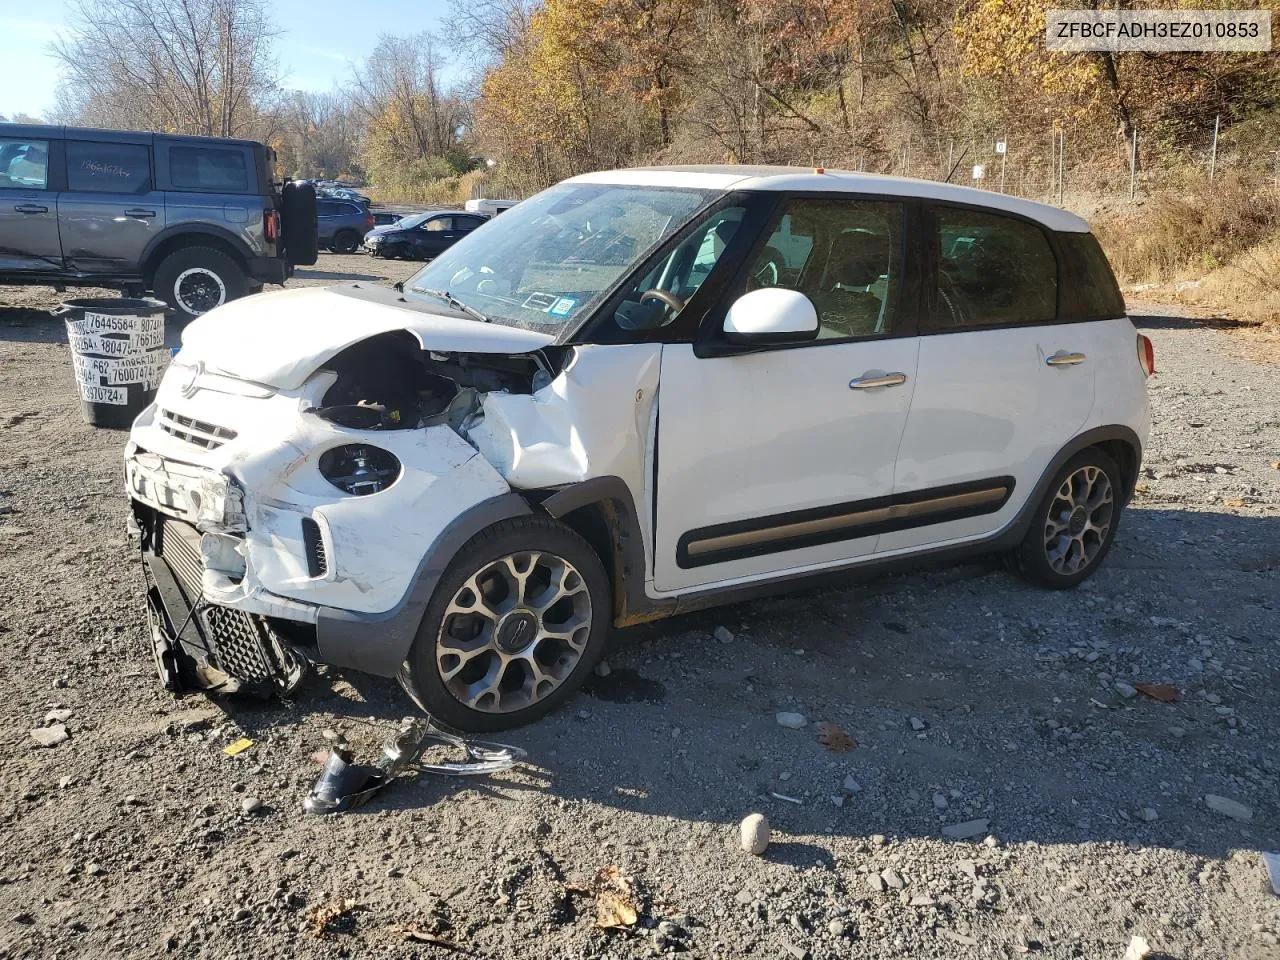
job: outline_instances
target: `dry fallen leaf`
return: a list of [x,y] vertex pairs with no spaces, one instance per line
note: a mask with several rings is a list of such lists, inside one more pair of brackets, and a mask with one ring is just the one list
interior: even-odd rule
[[597,929],[625,929],[634,926],[638,919],[635,885],[632,879],[623,875],[615,865],[599,869],[588,887],[565,884],[565,890],[571,893],[595,895],[596,901],[596,919],[594,925]]
[[841,727],[837,724],[829,721],[823,721],[816,724],[815,729],[817,730],[819,743],[830,751],[839,753],[848,752],[857,746],[856,741]]
[[1139,483],[1135,485],[1135,492],[1144,494],[1149,492],[1149,486],[1145,483]]
[[1231,508],[1243,508],[1246,504],[1244,500],[1239,498],[1224,499],[1224,506]]
[[1179,696],[1177,688],[1169,684],[1156,683],[1152,684],[1140,683],[1133,686],[1137,691],[1153,699],[1167,703],[1175,702]]
[[324,936],[336,922],[358,908],[359,904],[355,900],[348,898],[339,898],[323,904],[318,904],[309,908],[307,912],[307,920],[316,936]]
[[1280,470],[1280,460],[1276,460],[1271,463],[1272,469]]

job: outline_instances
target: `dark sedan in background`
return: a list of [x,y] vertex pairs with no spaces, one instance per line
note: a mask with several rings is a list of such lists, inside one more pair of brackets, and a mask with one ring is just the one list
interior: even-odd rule
[[415,214],[404,217],[394,224],[374,229],[365,235],[364,244],[373,256],[419,260],[430,260],[467,234],[487,221],[487,217],[455,211],[439,210]]

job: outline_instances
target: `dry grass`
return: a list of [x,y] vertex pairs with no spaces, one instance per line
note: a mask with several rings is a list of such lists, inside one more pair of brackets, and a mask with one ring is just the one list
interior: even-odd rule
[[1210,184],[1200,176],[1163,190],[1140,205],[1096,219],[1095,229],[1123,285],[1156,285],[1144,297],[1173,295],[1173,299],[1230,318],[1261,326],[1248,337],[1272,339],[1280,329],[1280,193],[1271,182],[1251,181],[1233,172]]

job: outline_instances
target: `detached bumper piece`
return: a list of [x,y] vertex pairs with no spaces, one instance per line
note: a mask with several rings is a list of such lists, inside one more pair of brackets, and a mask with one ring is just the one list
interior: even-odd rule
[[281,637],[265,618],[203,601],[202,592],[203,567],[200,551],[200,533],[193,526],[135,505],[135,520],[141,537],[142,555],[147,583],[148,618],[155,662],[162,685],[175,694],[190,690],[245,694],[261,697],[290,695],[304,679],[309,662]]

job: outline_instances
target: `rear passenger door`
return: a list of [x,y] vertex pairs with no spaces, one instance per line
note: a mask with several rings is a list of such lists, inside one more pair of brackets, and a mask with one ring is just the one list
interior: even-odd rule
[[66,188],[58,197],[62,248],[68,268],[84,273],[110,275],[139,275],[141,259],[151,240],[164,229],[166,220],[163,194],[155,188],[150,135],[122,135],[102,134],[102,139],[89,135],[65,140]]
[[1053,244],[1044,228],[1031,221],[985,210],[937,204],[925,209],[925,238],[930,247],[916,386],[895,470],[895,495],[927,496],[952,505],[946,520],[882,535],[878,553],[981,536],[999,530],[1012,519],[1054,455],[1084,426],[1094,402],[1094,369],[1090,359],[1091,324],[1059,323],[1059,268]]
[[335,233],[339,210],[347,205],[331,200],[323,199],[316,200],[317,241],[322,246],[327,246],[332,240]]
[[56,197],[58,174],[51,162],[51,146],[58,146],[58,142],[36,137],[16,136],[0,138],[0,270],[53,272],[62,268]]
[[416,255],[428,259],[433,258],[441,253],[451,245],[459,235],[454,229],[454,217],[445,215],[433,217],[424,222],[415,230],[413,243]]

